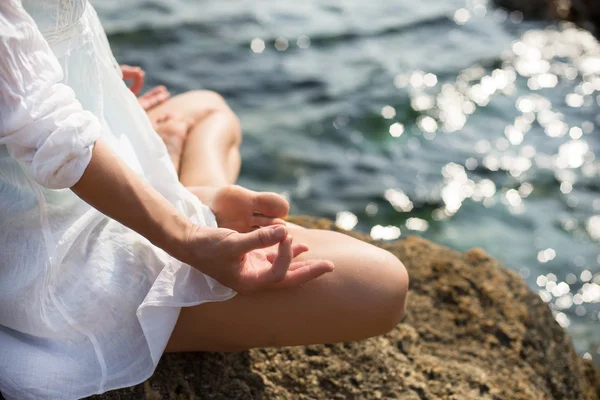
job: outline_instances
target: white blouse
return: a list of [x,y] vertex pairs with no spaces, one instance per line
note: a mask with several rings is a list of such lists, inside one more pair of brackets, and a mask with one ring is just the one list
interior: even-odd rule
[[155,247],[141,236],[95,210],[68,189],[79,180],[90,160],[94,142],[101,137],[135,171],[199,226],[216,226],[214,214],[181,185],[164,146],[137,100],[124,83],[94,9],[86,0],[0,0],[0,392],[8,399],[63,399],[78,398],[140,383],[152,374],[163,352],[182,307],[230,299],[235,292]]

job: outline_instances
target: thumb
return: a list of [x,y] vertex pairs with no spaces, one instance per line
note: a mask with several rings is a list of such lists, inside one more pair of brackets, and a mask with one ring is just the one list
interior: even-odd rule
[[279,243],[285,239],[287,235],[287,230],[285,226],[281,225],[275,225],[256,230],[252,232],[238,235],[236,248],[240,252],[245,254],[246,253],[253,250],[265,248]]

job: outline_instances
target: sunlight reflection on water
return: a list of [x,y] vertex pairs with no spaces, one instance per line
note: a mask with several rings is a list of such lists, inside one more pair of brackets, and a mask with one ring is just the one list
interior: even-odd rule
[[[500,138],[492,144],[485,140],[478,141],[475,151],[485,156],[481,159],[469,157],[463,166],[452,162],[442,168],[443,184],[439,191],[443,206],[432,211],[431,217],[435,222],[447,219],[458,212],[466,199],[492,206],[496,203],[498,189],[492,180],[470,176],[469,172],[481,167],[491,171],[505,171],[519,180],[532,167],[554,170],[562,194],[569,194],[582,175],[598,179],[600,167],[594,153],[584,137],[595,129],[592,121],[585,121],[579,126],[569,126],[561,112],[554,109],[551,101],[543,95],[542,90],[557,87],[561,81],[581,81],[563,98],[567,107],[578,108],[600,104],[600,96],[594,97],[595,92],[600,90],[600,46],[591,34],[564,22],[557,28],[528,31],[504,53],[499,67],[491,69],[480,66],[469,67],[461,72],[453,82],[440,82],[435,74],[427,71],[414,71],[396,75],[392,82],[397,89],[409,90],[411,108],[420,114],[416,119],[417,134],[421,134],[425,140],[435,140],[436,133],[449,134],[460,131],[479,107],[486,107],[494,96],[516,96],[516,79],[525,79],[531,92],[517,96],[513,106],[521,113],[504,128],[505,138]],[[541,299],[550,303],[559,324],[567,328],[571,322],[564,310],[572,309],[576,315],[582,317],[587,313],[586,304],[600,303],[600,273],[593,276],[586,269],[579,282],[572,273],[568,282],[558,282],[555,274],[541,275],[536,279]],[[518,188],[502,188],[500,200],[513,215],[526,212],[524,200],[534,191],[534,185],[523,180]],[[530,145],[522,146],[525,137],[534,125],[540,125],[549,139],[569,137],[568,141],[560,144],[554,154],[539,153]],[[399,213],[409,213],[413,208],[413,200],[398,188],[386,190],[384,197]],[[381,109],[381,117],[392,121],[388,131],[392,137],[399,138],[406,130],[405,124],[394,120],[397,113],[393,106],[387,105]],[[393,240],[401,235],[400,227],[376,225],[369,232],[374,239]],[[600,242],[600,215],[594,215],[587,220],[585,228],[591,239]],[[461,8],[454,13],[454,21],[460,25],[466,24],[475,15],[485,15],[485,12]],[[412,217],[405,221],[404,226],[411,231],[426,232],[430,224],[424,219]],[[542,264],[555,260],[557,254],[554,248],[539,249],[537,260]],[[353,214],[351,222],[339,221],[338,225],[357,226],[358,218]],[[566,230],[575,229],[576,221],[569,219],[563,223]],[[576,208],[579,201],[572,196],[566,203]]]
[[123,62],[146,64],[149,81],[182,91],[199,84],[223,94],[241,118],[244,129],[242,184],[261,190],[286,190],[295,212],[331,217],[341,229],[358,229],[384,241],[415,233],[458,249],[480,246],[522,275],[550,306],[560,324],[568,327],[581,354],[596,355],[600,343],[598,286],[600,282],[600,165],[597,155],[600,150],[596,125],[600,123],[600,47],[591,35],[565,22],[545,28],[542,23],[522,22],[523,14],[491,8],[485,0],[433,0],[416,7],[407,1],[379,2],[376,8],[369,0],[338,0],[334,6],[310,0],[301,3],[251,0],[230,4],[188,2],[188,7],[157,0],[170,13],[157,15],[141,7],[137,24],[154,28],[130,34],[131,20],[121,11],[130,5],[118,0],[107,0],[98,6],[105,9],[114,50]]

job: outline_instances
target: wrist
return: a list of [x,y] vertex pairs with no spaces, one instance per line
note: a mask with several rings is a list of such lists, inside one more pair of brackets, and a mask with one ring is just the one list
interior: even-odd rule
[[161,229],[153,243],[167,252],[167,253],[181,261],[185,261],[187,259],[186,252],[190,238],[198,228],[195,224],[192,223],[189,219],[182,215],[178,214],[173,216],[167,220],[169,221],[161,225]]

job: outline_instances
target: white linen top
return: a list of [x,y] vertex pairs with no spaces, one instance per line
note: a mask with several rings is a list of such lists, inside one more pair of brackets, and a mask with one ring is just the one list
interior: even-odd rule
[[94,142],[101,137],[135,171],[199,226],[216,226],[214,214],[179,183],[166,149],[137,100],[124,83],[94,9],[86,0],[0,0],[0,391],[8,399],[63,399],[78,398],[142,382],[152,374],[163,352],[182,307],[229,299],[235,292],[155,247],[143,237],[97,211],[68,189],[79,180],[90,160]]

